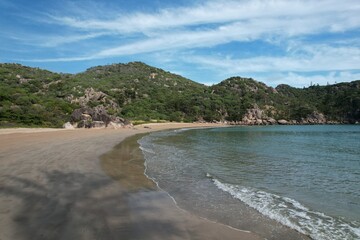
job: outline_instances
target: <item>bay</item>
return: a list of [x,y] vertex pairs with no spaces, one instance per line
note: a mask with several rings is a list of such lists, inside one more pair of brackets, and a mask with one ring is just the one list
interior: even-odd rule
[[[213,220],[238,228],[247,226],[245,217],[237,212],[250,212],[248,222],[256,223],[259,218],[250,210],[244,209],[244,205],[266,217],[316,239],[356,239],[360,237],[360,125],[322,125],[320,126],[275,126],[241,127],[168,131],[150,134],[139,141],[145,157],[147,167],[146,174],[155,181],[177,201],[181,207]],[[264,235],[275,233],[258,226],[249,228],[253,231],[258,231]],[[238,201],[239,207],[236,207],[233,200]],[[266,220],[261,220],[264,226]]]

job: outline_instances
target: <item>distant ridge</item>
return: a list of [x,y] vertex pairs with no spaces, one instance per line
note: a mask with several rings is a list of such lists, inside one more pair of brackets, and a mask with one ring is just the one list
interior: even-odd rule
[[94,127],[107,125],[111,122],[122,125],[126,124],[128,120],[140,120],[144,121],[157,120],[194,122],[192,121],[219,121],[235,124],[260,125],[265,124],[314,124],[337,123],[356,123],[360,121],[360,81],[324,86],[311,86],[307,88],[301,89],[282,84],[275,88],[269,87],[262,83],[250,78],[235,77],[229,78],[213,86],[207,86],[195,82],[178,75],[147,65],[141,62],[132,62],[125,64],[115,64],[92,67],[79,74],[69,74],[55,73],[45,70],[7,63],[0,64],[0,127],[26,126],[61,127],[66,121],[78,127]]

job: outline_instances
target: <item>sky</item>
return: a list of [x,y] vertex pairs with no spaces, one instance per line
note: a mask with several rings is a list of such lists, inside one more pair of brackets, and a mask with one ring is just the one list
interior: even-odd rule
[[288,84],[295,87],[306,87],[313,83],[322,85],[360,80],[360,0],[354,0],[250,0],[176,0],[109,0],[105,1],[33,0],[0,0],[0,62],[13,62],[57,72],[70,73],[81,72],[92,66],[139,61],[183,76],[200,83],[211,85],[233,76],[250,77],[274,87],[280,84]]

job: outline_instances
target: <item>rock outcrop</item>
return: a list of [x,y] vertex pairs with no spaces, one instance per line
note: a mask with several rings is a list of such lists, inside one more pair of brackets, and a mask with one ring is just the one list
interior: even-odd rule
[[74,127],[70,122],[66,122],[63,126],[64,129],[74,129]]
[[289,123],[287,120],[281,119],[277,121],[279,123],[277,124],[284,125],[288,125]]
[[246,125],[273,125],[278,123],[274,118],[268,117],[266,113],[255,104],[253,108],[247,110],[241,122],[237,123],[239,124]]
[[[294,125],[299,124],[303,125],[318,124],[324,124],[331,123],[333,122],[328,122],[324,115],[324,114],[315,111],[307,116],[306,118],[302,118],[298,120],[276,119],[267,116],[266,111],[267,113],[269,109],[271,110],[272,109],[267,107],[265,111],[261,109],[255,104],[253,108],[247,109],[247,110],[243,117],[241,121],[237,122],[232,122],[228,124],[235,125],[277,125],[275,124],[284,125]],[[269,113],[273,114],[272,112]]]
[[300,124],[326,124],[327,122],[326,118],[325,117],[322,113],[314,112],[310,114],[305,118],[302,118],[300,122]]
[[[117,128],[121,128],[127,126],[132,126],[131,123],[122,118],[113,116],[120,111],[118,104],[114,101],[106,94],[100,91],[96,91],[92,88],[87,88],[84,92],[84,96],[77,98],[71,96],[67,97],[70,102],[79,104],[82,107],[73,111],[70,118],[71,125],[76,128],[104,128],[108,127],[116,129]],[[96,107],[89,107],[94,105]],[[108,113],[112,112],[114,115]]]
[[82,107],[86,107],[94,105],[102,105],[107,111],[111,109],[115,111],[119,110],[119,107],[117,103],[108,95],[100,91],[95,91],[92,87],[84,90],[84,96],[78,98],[74,98],[73,95],[68,96],[67,99],[68,100],[72,103],[78,104]]
[[[80,108],[73,111],[71,115],[71,125],[76,128],[104,128],[108,127],[113,128],[119,128],[127,126],[133,126],[130,122],[124,119],[119,117],[115,117],[108,114],[104,106],[100,105],[93,108],[85,107]],[[67,125],[69,128],[68,124]]]

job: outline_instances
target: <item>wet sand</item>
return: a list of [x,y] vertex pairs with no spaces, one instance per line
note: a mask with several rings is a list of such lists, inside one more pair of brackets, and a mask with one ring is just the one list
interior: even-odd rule
[[17,239],[260,239],[256,234],[236,230],[195,216],[178,208],[166,192],[160,190],[144,176],[141,153],[131,140],[122,142],[125,138],[138,134],[165,129],[189,127],[212,126],[208,124],[151,124],[146,127],[138,126],[133,129],[122,129],[114,130],[106,129],[58,130],[36,129],[0,130],[0,240]]

